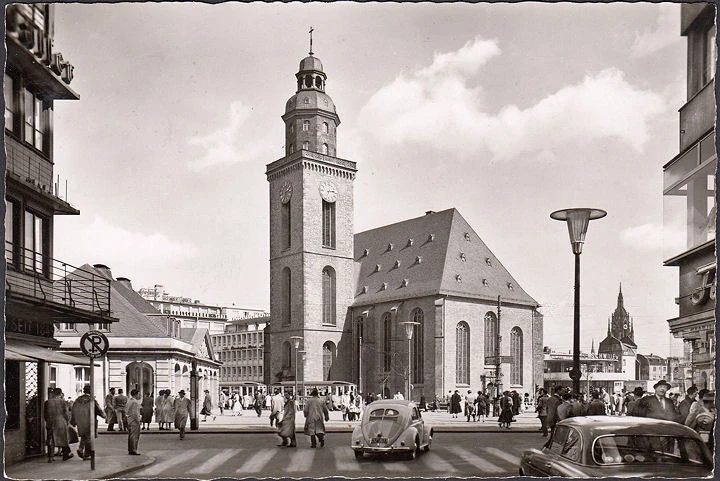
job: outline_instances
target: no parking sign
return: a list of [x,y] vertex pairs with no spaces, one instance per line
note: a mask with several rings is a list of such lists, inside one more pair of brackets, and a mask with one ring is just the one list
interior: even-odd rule
[[80,342],[80,348],[85,355],[92,359],[104,356],[108,352],[109,344],[107,337],[102,332],[95,330],[91,330],[82,335]]

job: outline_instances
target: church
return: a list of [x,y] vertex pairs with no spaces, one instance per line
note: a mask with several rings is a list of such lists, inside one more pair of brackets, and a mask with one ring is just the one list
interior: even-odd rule
[[641,379],[637,375],[636,368],[637,346],[634,340],[634,325],[633,320],[624,306],[624,300],[622,290],[622,286],[620,285],[616,307],[608,321],[607,333],[606,338],[600,342],[598,350],[598,355],[619,359],[621,372],[625,373],[628,379]]
[[270,322],[267,331],[266,383],[272,384],[284,381],[344,381],[354,383],[359,393],[380,393],[386,397],[399,391],[415,400],[444,396],[450,391],[485,390],[492,395],[504,389],[533,394],[543,379],[543,317],[538,310],[539,304],[522,288],[457,210],[452,208],[359,233],[353,230],[354,204],[353,183],[359,168],[355,162],[340,158],[336,150],[339,119],[334,102],[326,92],[327,74],[311,50],[296,74],[296,91],[285,104],[285,156],[265,166],[269,190],[270,270]]

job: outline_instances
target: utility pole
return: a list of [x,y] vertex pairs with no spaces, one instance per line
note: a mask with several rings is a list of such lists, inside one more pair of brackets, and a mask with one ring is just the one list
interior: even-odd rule
[[500,295],[498,295],[497,306],[497,322],[496,337],[497,335],[495,354],[496,364],[495,369],[496,391],[496,397],[500,396],[502,392],[501,372],[500,371],[501,367],[500,348],[502,337],[500,333],[501,305],[501,300]]

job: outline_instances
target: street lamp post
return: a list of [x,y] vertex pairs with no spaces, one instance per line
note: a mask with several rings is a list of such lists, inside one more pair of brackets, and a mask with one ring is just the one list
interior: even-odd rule
[[406,321],[401,323],[405,326],[406,330],[406,334],[408,342],[408,367],[407,372],[406,395],[406,399],[410,400],[411,396],[411,377],[412,373],[411,352],[411,344],[413,333],[414,327],[419,325],[419,322],[410,321]]
[[568,228],[572,249],[575,259],[574,293],[573,356],[573,366],[570,372],[574,393],[579,395],[580,389],[580,381],[582,374],[580,367],[579,357],[580,351],[580,256],[590,220],[600,219],[606,216],[607,212],[601,209],[579,208],[573,208],[555,211],[549,215],[554,220],[566,221]]
[[299,336],[291,336],[290,339],[292,340],[295,350],[295,365],[294,388],[294,393],[295,399],[297,399],[298,393],[298,384],[297,380],[298,376],[298,350],[300,342],[304,337]]
[[[307,353],[305,350],[299,351],[299,352],[301,360],[303,363],[302,376],[301,385],[301,389],[302,397],[305,397],[304,380],[305,364]],[[299,395],[296,394],[295,400],[296,406],[296,407],[299,406],[299,400],[301,399]]]

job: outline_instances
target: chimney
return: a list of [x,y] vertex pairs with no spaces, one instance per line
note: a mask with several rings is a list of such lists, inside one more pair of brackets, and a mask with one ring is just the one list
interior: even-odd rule
[[131,290],[133,290],[131,282],[131,280],[127,278],[123,277],[118,277],[116,280],[120,283],[126,287]]
[[113,280],[112,274],[110,268],[107,266],[103,264],[94,264],[93,267],[101,273],[99,274],[109,280]]

